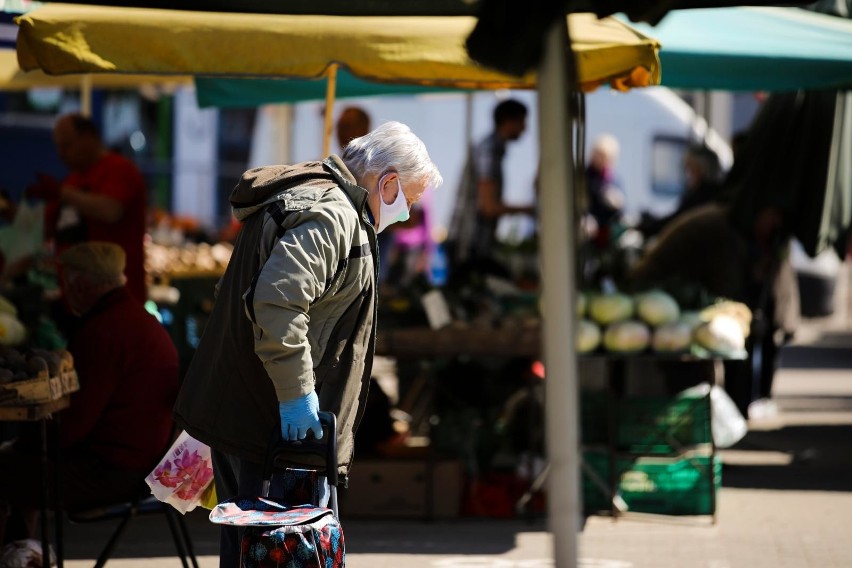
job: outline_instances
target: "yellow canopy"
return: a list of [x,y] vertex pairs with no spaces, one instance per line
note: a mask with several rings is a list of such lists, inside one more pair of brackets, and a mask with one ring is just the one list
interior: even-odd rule
[[[65,75],[61,76],[49,75],[40,70],[24,71],[20,69],[15,51],[10,49],[0,50],[0,91],[20,91],[33,88],[54,87],[60,87],[66,89],[81,89],[85,88],[83,75]],[[191,76],[185,76],[171,75],[167,76],[116,74],[87,75],[92,87],[105,88],[136,88],[144,85],[153,84],[161,86],[191,84],[192,80]]]
[[[41,69],[49,74],[90,73],[136,73],[266,77],[321,77],[331,63],[337,63],[361,78],[383,82],[485,89],[535,87],[535,75],[517,78],[484,68],[469,58],[463,44],[476,22],[473,17],[349,17],[226,13],[124,8],[50,3],[19,18],[18,55],[22,69]],[[608,81],[616,81],[616,86],[640,86],[659,83],[658,43],[614,18],[599,19],[593,14],[568,15],[573,49],[577,56],[580,83],[588,89]]]

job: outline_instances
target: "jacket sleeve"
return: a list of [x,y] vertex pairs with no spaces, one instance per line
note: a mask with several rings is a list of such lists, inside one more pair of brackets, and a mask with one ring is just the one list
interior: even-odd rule
[[311,303],[322,295],[329,280],[333,277],[343,249],[343,231],[328,218],[314,216],[287,230],[275,244],[259,273],[253,290],[247,292],[245,298],[254,308],[255,350],[274,385],[279,402],[290,400],[309,393],[314,389],[313,362],[308,336],[309,311]]

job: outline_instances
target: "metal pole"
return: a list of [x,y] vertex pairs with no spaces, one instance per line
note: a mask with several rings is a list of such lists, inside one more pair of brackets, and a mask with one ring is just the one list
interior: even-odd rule
[[81,114],[86,117],[91,117],[92,111],[92,78],[91,74],[83,74],[81,80]]
[[538,73],[540,148],[540,183],[541,256],[543,276],[543,330],[544,352],[547,372],[545,412],[546,417],[547,453],[551,469],[547,495],[550,530],[553,534],[555,567],[560,568],[577,568],[577,536],[581,514],[579,486],[579,434],[577,382],[577,363],[574,337],[576,228],[573,219],[573,160],[569,97],[569,70],[571,65],[566,18],[562,18],[548,32],[544,58]]
[[473,136],[473,123],[474,101],[474,97],[473,93],[468,93],[464,95],[465,99],[465,127],[464,125],[466,147],[470,156],[470,151],[473,147],[474,143]]
[[326,96],[325,105],[325,118],[323,144],[323,151],[322,156],[325,157],[329,155],[330,149],[330,142],[333,126],[333,110],[336,88],[336,84],[337,64],[331,64],[328,71]]

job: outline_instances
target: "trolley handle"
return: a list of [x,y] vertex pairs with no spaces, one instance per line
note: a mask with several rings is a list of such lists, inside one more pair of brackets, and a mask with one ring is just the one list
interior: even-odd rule
[[268,485],[275,470],[275,463],[281,455],[285,454],[289,456],[298,455],[311,455],[323,457],[325,462],[325,474],[330,485],[336,487],[338,483],[336,419],[335,413],[327,411],[320,411],[318,414],[320,422],[323,428],[323,439],[317,440],[310,432],[305,440],[288,441],[282,440],[280,424],[276,424],[272,433],[263,469],[264,489],[265,496]]

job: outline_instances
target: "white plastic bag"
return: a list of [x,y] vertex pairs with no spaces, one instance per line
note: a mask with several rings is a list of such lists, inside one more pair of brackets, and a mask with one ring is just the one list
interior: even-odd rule
[[209,447],[193,438],[187,432],[182,432],[167,453],[153,471],[146,477],[146,481],[155,497],[160,501],[169,504],[182,513],[192,510],[203,502],[213,480],[213,474],[211,452]]
[[712,421],[712,434],[715,445],[719,448],[725,448],[733,446],[745,436],[748,430],[747,423],[734,402],[722,387],[715,385],[710,390]]
[[727,448],[733,446],[745,436],[748,430],[747,423],[734,402],[723,388],[717,385],[710,386],[707,382],[685,390],[682,394],[693,396],[707,396],[709,390],[711,417],[711,434],[717,448]]
[[[0,568],[30,568],[34,566],[39,567],[43,566],[42,545],[40,541],[33,539],[28,539],[10,542],[0,552]],[[56,556],[51,547],[49,547],[49,566],[56,566]]]

